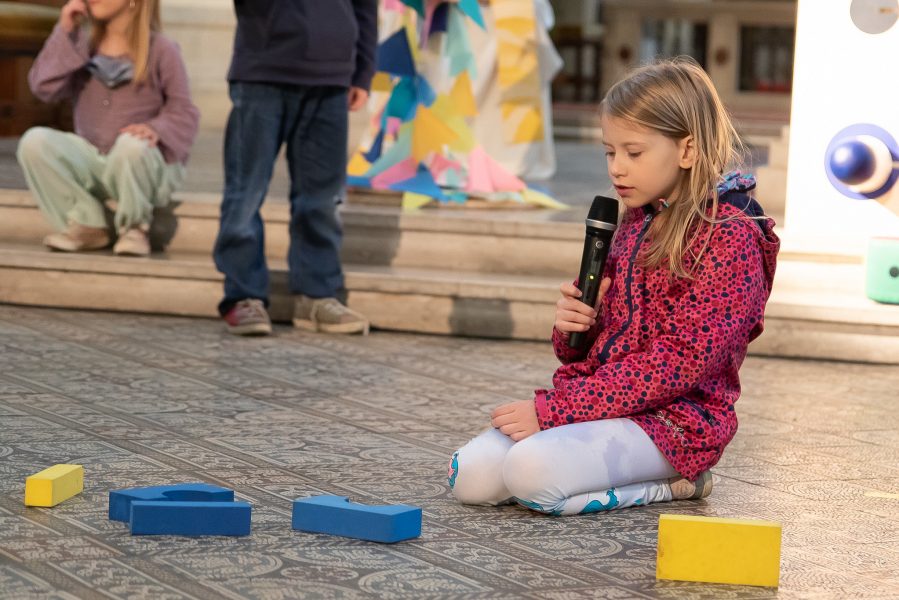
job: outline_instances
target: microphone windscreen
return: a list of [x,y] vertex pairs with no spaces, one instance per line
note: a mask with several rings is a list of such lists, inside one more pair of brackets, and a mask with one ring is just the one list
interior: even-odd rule
[[612,198],[596,195],[593,201],[588,214],[588,219],[612,224],[616,225],[618,221],[618,201]]

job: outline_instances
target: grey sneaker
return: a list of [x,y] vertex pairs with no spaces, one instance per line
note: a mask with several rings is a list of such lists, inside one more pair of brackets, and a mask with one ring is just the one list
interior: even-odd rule
[[712,490],[713,484],[713,479],[710,471],[706,470],[699,475],[694,482],[682,477],[676,477],[670,478],[668,482],[672,493],[672,500],[700,499],[709,496]]
[[367,318],[343,305],[335,298],[327,298],[315,299],[301,295],[296,301],[294,310],[293,323],[295,327],[309,331],[317,331],[329,333],[341,333],[350,334],[357,333],[368,334],[370,325]]
[[91,227],[71,221],[64,231],[50,234],[45,237],[43,241],[44,245],[54,250],[66,252],[73,252],[106,248],[110,243],[109,231],[105,228]]
[[147,225],[136,226],[120,232],[118,239],[113,248],[113,252],[117,255],[136,256],[148,256],[150,253],[150,244],[148,234],[148,226]]
[[246,299],[238,302],[223,316],[229,332],[236,335],[253,336],[269,335],[272,330],[271,320],[263,302],[257,299]]

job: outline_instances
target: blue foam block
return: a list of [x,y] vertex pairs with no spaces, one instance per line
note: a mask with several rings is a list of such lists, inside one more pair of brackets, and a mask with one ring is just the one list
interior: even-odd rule
[[422,510],[417,507],[406,505],[369,506],[353,503],[346,497],[326,495],[299,499],[293,501],[292,528],[303,531],[336,535],[378,542],[391,543],[419,537],[421,532]]
[[131,501],[131,535],[166,535],[200,536],[209,535],[238,536],[249,535],[251,526],[251,506],[245,502],[204,502],[182,501]]
[[128,522],[131,514],[131,505],[133,501],[186,501],[209,502],[231,502],[235,499],[233,490],[213,485],[202,483],[187,483],[183,484],[128,488],[110,491],[109,498],[109,519],[119,521]]

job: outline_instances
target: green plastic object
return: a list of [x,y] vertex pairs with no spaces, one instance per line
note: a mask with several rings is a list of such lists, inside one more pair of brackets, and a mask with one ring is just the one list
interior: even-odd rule
[[876,237],[871,239],[868,250],[866,265],[866,294],[869,298],[878,302],[892,304],[899,304],[899,238]]

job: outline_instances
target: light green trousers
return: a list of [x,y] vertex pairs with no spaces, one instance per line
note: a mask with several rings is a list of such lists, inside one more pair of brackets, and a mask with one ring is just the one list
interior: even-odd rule
[[114,200],[116,204],[114,222],[117,232],[151,222],[154,207],[167,206],[171,195],[183,182],[185,174],[184,164],[167,164],[158,148],[149,146],[147,142],[129,134],[121,134],[107,155],[101,154],[97,148],[78,135],[43,127],[35,127],[27,131],[19,141],[17,156],[28,185],[43,213],[55,228],[62,231],[70,221],[92,227],[107,227],[104,201]]

